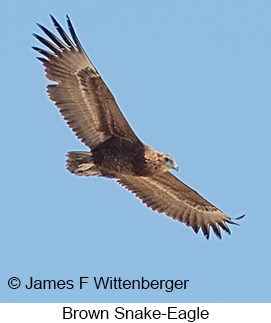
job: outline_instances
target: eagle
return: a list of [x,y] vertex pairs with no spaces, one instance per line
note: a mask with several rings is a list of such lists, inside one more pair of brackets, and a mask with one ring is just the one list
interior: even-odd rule
[[47,85],[48,96],[53,101],[68,125],[76,135],[90,150],[82,152],[74,151],[67,153],[66,167],[71,173],[81,176],[100,176],[116,180],[118,184],[133,193],[145,204],[153,210],[164,214],[189,226],[197,233],[201,229],[204,235],[209,240],[211,227],[217,237],[221,238],[221,228],[230,234],[227,223],[236,224],[233,220],[168,171],[172,169],[178,170],[178,165],[171,156],[157,151],[142,142],[137,136],[121,112],[114,97],[85,52],[77,36],[70,20],[67,15],[67,23],[71,38],[66,33],[54,17],[50,15],[53,23],[60,36],[58,37],[44,26],[37,24],[51,41],[36,34],[32,35],[50,50],[32,46],[43,57],[37,57],[44,65],[46,77],[55,83]]

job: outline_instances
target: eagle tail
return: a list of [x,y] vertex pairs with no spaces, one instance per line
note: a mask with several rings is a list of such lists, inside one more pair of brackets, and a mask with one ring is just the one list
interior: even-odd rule
[[66,167],[70,172],[79,176],[90,176],[97,175],[100,173],[96,168],[94,161],[93,156],[91,152],[68,152],[67,155]]

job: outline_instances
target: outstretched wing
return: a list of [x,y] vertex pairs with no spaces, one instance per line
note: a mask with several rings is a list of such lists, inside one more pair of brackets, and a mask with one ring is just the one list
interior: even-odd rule
[[170,217],[184,223],[188,226],[191,226],[196,233],[198,233],[200,227],[208,240],[210,232],[210,227],[212,227],[216,235],[221,239],[220,227],[230,234],[230,231],[226,223],[236,224],[226,215],[206,200],[195,191],[179,180],[175,176],[168,172],[154,177],[139,177],[127,176],[120,179],[117,182],[136,195],[144,203],[153,210],[155,210],[160,213],[164,213]]
[[55,102],[65,120],[75,133],[91,150],[110,138],[114,136],[124,138],[131,141],[136,141],[138,139],[123,115],[119,109],[117,104],[112,94],[87,56],[76,35],[68,16],[67,21],[70,33],[72,37],[73,41],[69,38],[57,21],[51,16],[52,20],[62,39],[58,38],[46,28],[38,24],[43,31],[53,42],[50,42],[41,36],[34,34],[37,39],[52,51],[49,51],[35,47],[32,47],[47,58],[38,57],[39,60],[43,62],[47,78],[57,83],[48,86],[47,88],[50,99]]

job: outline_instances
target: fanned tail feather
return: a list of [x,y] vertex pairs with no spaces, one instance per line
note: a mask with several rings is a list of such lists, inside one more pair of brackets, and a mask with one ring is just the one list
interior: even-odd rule
[[89,176],[98,175],[99,173],[94,163],[93,156],[91,152],[68,152],[67,155],[66,167],[70,172],[79,176]]

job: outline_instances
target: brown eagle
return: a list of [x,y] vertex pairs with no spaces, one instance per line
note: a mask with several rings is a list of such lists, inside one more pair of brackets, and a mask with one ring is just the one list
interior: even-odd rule
[[91,176],[96,175],[116,179],[118,183],[134,194],[151,209],[191,226],[196,233],[201,229],[208,240],[211,226],[216,234],[221,239],[220,227],[230,234],[230,231],[226,223],[236,224],[232,219],[170,173],[170,169],[178,170],[178,165],[171,156],[158,152],[141,142],[134,132],[121,112],[112,94],[88,57],[78,39],[68,16],[67,22],[72,41],[53,16],[50,16],[61,38],[57,37],[49,30],[38,24],[44,33],[50,38],[52,43],[39,35],[33,34],[37,39],[51,50],[49,51],[36,47],[32,47],[47,58],[38,57],[45,67],[46,78],[56,83],[48,85],[47,89],[49,97],[55,104],[71,129],[84,144],[89,147],[90,151],[80,152],[68,152],[67,157],[67,168],[71,173],[81,176]]

